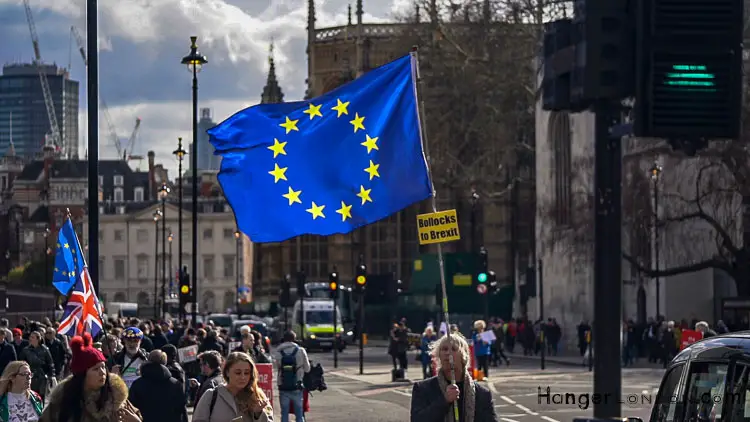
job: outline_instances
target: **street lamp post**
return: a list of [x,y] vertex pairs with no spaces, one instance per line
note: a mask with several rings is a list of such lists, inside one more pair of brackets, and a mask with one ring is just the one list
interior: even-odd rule
[[[49,268],[49,259],[50,253],[49,242],[49,238],[51,231],[48,224],[46,224],[44,229],[43,234],[45,245],[44,255],[45,257],[45,263],[44,270],[45,278],[51,279]],[[53,309],[52,316],[54,319],[54,311],[55,309],[53,304]],[[55,302],[56,304],[57,295],[55,294]],[[58,293],[57,292],[56,288],[54,293]]]
[[154,231],[155,237],[154,272],[154,319],[158,314],[158,242],[158,233],[159,221],[162,214],[160,210],[156,209],[153,214],[153,219],[155,226],[154,225],[155,233]]
[[236,312],[239,318],[240,310],[239,312],[240,304],[240,253],[241,231],[235,231],[234,234],[236,241],[236,253],[235,260],[236,294]]
[[[183,181],[182,162],[187,152],[183,149],[181,136],[178,140],[178,147],[173,153],[176,157],[178,161],[178,173],[177,177],[178,195],[178,234],[177,232],[178,240],[178,263],[177,268],[182,270],[183,237],[182,222],[183,202],[182,204],[183,196]],[[185,308],[179,310],[180,320],[184,319]]]
[[173,279],[174,271],[172,264],[173,249],[172,248],[174,236],[171,231],[167,238],[169,245],[168,265],[169,285],[169,289],[168,294],[169,298],[172,298],[174,293],[173,287],[174,277]]
[[201,69],[203,65],[207,63],[206,57],[199,53],[196,42],[197,36],[190,36],[191,45],[189,54],[181,59],[182,64],[187,65],[188,69],[192,74],[192,141],[191,156],[192,200],[192,258],[192,290],[195,298],[192,309],[192,321],[194,327],[197,323],[197,257],[198,207],[198,164],[197,160],[198,152],[197,126],[198,112],[197,107],[198,85],[197,74]]
[[159,191],[159,196],[161,200],[162,228],[162,255],[162,280],[161,291],[162,319],[165,319],[166,307],[166,263],[167,265],[166,258],[166,211],[165,207],[167,198],[170,191],[169,187],[164,182]]
[[659,232],[659,202],[659,181],[662,170],[662,167],[656,160],[650,170],[650,176],[653,183],[653,201],[654,205],[653,218],[654,240],[654,257],[655,263],[654,268],[656,272],[655,278],[656,298],[656,317],[659,318],[660,314],[660,277],[658,273],[660,270],[660,255]]

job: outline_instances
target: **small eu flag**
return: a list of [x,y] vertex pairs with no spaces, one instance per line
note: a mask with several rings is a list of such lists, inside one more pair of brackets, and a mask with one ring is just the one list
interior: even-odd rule
[[208,131],[211,142],[222,159],[219,181],[234,212],[239,228],[255,242],[277,242],[304,234],[329,235],[348,232],[386,217],[433,194],[421,141],[416,92],[414,59],[408,55],[367,73],[359,78],[324,95],[308,101],[276,104],[262,104],[242,110]]
[[52,281],[55,288],[63,295],[67,295],[76,283],[86,265],[77,236],[70,218],[68,218],[59,231],[56,249],[57,249],[54,266],[53,277]]

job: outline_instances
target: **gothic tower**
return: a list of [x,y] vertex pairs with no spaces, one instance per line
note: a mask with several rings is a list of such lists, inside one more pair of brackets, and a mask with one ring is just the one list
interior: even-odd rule
[[269,55],[268,60],[269,64],[269,68],[266,85],[264,86],[261,98],[261,104],[276,103],[280,103],[284,101],[284,95],[279,85],[276,73],[273,52],[274,46],[272,41],[269,48]]

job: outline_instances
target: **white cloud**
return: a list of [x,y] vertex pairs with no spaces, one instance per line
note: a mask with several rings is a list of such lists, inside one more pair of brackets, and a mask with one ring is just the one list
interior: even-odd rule
[[[304,93],[307,68],[304,47],[307,36],[307,0],[100,0],[100,43],[102,50],[100,79],[102,96],[110,106],[109,111],[120,138],[129,137],[136,115],[143,120],[135,152],[145,155],[148,150],[155,150],[157,161],[169,166],[171,175],[176,174],[176,163],[171,153],[176,147],[177,138],[183,136],[186,148],[191,139],[189,75],[179,66],[179,58],[189,51],[189,35],[199,36],[199,48],[209,58],[209,65],[201,76],[200,107],[212,108],[215,121],[219,122],[240,109],[258,102],[265,81],[269,40],[274,39],[277,74],[288,101],[299,99]],[[61,62],[66,59],[70,26],[74,24],[85,38],[85,0],[30,0],[37,24],[45,59]],[[364,0],[364,21],[369,23],[386,22],[409,8],[412,0]],[[347,23],[347,4],[355,5],[355,0],[316,0],[316,28],[337,26]],[[73,66],[79,69],[74,76],[81,80],[80,151],[85,152],[86,125],[85,82],[80,58],[72,56]],[[14,26],[5,30],[17,37],[19,48],[7,54],[32,54],[24,19],[10,24]],[[114,158],[116,153],[104,121],[100,116],[100,156]],[[0,8],[11,6],[22,17],[22,0],[0,0]],[[0,52],[0,62],[15,59]]]

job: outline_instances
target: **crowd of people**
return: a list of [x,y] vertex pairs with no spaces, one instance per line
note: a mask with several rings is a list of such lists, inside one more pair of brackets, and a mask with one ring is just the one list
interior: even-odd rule
[[[232,339],[226,329],[218,328],[211,322],[193,327],[188,323],[141,321],[137,319],[110,319],[94,340],[88,333],[70,339],[57,333],[57,323],[46,320],[39,322],[27,321],[11,329],[7,320],[1,319],[0,327],[0,422],[188,422],[188,407],[194,407],[192,422],[273,421],[273,410],[270,401],[258,383],[259,376],[256,364],[277,363],[277,384],[282,422],[288,422],[290,414],[296,414],[296,421],[304,422],[303,396],[304,382],[311,369],[306,350],[296,344],[295,334],[290,331],[283,335],[283,343],[276,348],[277,356],[272,356],[269,344],[261,334],[247,326],[240,327],[240,343],[231,348]],[[191,357],[180,356],[178,350],[196,346],[197,354]]]

